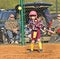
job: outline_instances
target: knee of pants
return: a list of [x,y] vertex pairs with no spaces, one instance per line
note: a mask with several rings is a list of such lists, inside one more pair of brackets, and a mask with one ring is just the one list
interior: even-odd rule
[[18,32],[15,37],[15,39],[20,39],[20,32]]
[[7,34],[9,38],[13,38],[13,34],[12,31],[8,30],[7,33]]
[[18,35],[16,35],[16,40],[20,39],[20,36]]

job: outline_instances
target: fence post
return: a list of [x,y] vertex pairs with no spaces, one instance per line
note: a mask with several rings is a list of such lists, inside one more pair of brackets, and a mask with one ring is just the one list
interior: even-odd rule
[[20,0],[20,5],[22,8],[20,15],[21,25],[21,44],[24,45],[25,45],[24,33],[24,12],[23,14],[24,10],[24,0]]

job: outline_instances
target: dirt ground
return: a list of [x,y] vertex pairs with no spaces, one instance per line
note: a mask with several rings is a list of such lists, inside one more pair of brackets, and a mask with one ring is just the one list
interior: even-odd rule
[[60,59],[60,44],[56,43],[51,43],[53,44],[49,43],[47,44],[43,44],[43,51],[44,52],[40,53],[36,50],[38,50],[37,44],[36,43],[34,50],[35,48],[35,51],[30,53],[29,51],[30,47],[30,44],[24,46],[16,45],[0,45],[0,59]]

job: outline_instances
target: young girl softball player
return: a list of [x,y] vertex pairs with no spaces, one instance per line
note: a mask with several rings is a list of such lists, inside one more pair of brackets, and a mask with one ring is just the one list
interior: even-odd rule
[[37,12],[35,11],[31,11],[29,14],[29,20],[30,18],[29,23],[29,27],[32,29],[31,34],[31,40],[32,38],[31,45],[31,51],[30,49],[31,53],[34,49],[34,43],[36,39],[38,41],[39,51],[40,53],[42,50],[42,44],[40,38],[41,37],[40,30],[43,26],[43,23],[42,25],[41,21],[38,20],[37,16]]

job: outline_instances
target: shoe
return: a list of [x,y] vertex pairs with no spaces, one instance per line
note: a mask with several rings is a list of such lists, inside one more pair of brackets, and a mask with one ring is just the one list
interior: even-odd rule
[[43,50],[44,49],[40,49],[39,52],[42,52]]
[[33,52],[31,49],[29,52]]
[[15,41],[15,44],[18,44],[18,41]]
[[15,41],[11,41],[11,44],[15,43],[13,42]]

